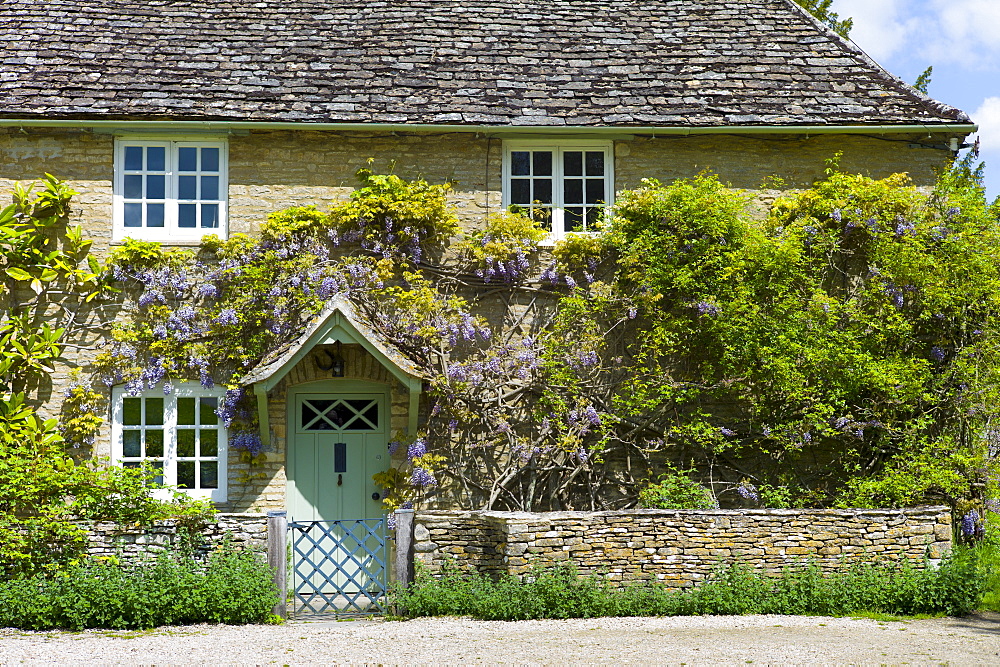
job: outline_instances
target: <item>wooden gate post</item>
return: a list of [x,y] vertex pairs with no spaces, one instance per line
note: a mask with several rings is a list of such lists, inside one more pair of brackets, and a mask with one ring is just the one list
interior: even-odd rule
[[285,511],[269,511],[267,525],[267,552],[268,564],[272,569],[274,582],[279,593],[279,600],[271,612],[287,620],[287,520]]
[[414,521],[415,513],[413,509],[399,509],[394,511],[395,523],[395,541],[396,551],[393,572],[393,579],[398,589],[402,589],[412,583],[414,575],[413,568],[413,549]]

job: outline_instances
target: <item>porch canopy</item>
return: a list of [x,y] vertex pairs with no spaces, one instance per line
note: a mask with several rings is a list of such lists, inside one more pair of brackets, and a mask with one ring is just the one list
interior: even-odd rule
[[241,380],[244,386],[252,386],[257,399],[261,441],[265,444],[269,444],[270,429],[267,399],[269,392],[283,380],[286,375],[318,345],[341,343],[346,344],[356,344],[377,360],[386,370],[406,388],[409,398],[408,429],[411,434],[416,432],[420,393],[424,380],[429,379],[403,353],[368,324],[349,301],[340,298],[331,300],[313,320],[300,336],[273,353]]

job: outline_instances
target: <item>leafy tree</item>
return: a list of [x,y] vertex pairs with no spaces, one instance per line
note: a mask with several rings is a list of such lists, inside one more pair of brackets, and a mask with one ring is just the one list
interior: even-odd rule
[[849,38],[849,33],[853,26],[853,19],[851,18],[840,20],[839,15],[831,10],[833,0],[795,0],[795,2],[843,38]]

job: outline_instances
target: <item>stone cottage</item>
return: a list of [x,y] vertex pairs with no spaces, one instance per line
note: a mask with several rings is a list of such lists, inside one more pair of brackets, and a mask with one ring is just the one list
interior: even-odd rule
[[[78,191],[70,222],[81,225],[100,254],[129,237],[175,246],[196,245],[203,234],[253,233],[269,212],[293,205],[326,205],[347,195],[368,158],[402,176],[456,182],[453,203],[469,229],[510,204],[549,210],[551,239],[584,231],[619,191],[649,176],[667,181],[709,169],[734,186],[773,196],[763,183],[779,174],[788,188],[808,185],[823,173],[824,159],[843,150],[842,168],[879,177],[905,170],[918,185],[927,185],[975,127],[962,111],[934,101],[885,71],[852,44],[826,29],[791,0],[416,0],[377,2],[354,0],[235,0],[218,4],[179,0],[3,0],[0,5],[0,193],[49,171]],[[269,445],[263,480],[240,489],[239,464],[213,411],[221,392],[191,382],[168,396],[154,390],[136,397],[114,387],[98,452],[126,465],[153,458],[163,466],[165,480],[234,511],[287,508],[296,518],[353,518],[381,511],[370,475],[390,465],[385,445],[393,429],[418,429],[422,377],[344,304],[334,304],[281,355],[249,375]],[[88,365],[87,352],[66,349],[67,367],[56,370],[45,411],[56,413],[68,367]],[[317,363],[314,347],[343,345],[343,373],[334,378]],[[147,447],[152,434],[163,442],[155,453]]]

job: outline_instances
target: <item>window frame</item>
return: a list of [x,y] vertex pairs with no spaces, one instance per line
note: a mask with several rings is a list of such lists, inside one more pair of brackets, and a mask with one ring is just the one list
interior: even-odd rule
[[512,184],[512,153],[522,151],[542,151],[547,150],[553,152],[552,169],[552,178],[551,231],[543,244],[549,245],[571,234],[580,234],[585,235],[598,233],[590,230],[584,231],[567,230],[565,224],[565,208],[577,206],[573,204],[567,205],[564,200],[564,185],[565,181],[563,153],[575,151],[602,151],[604,155],[604,186],[605,202],[602,207],[606,212],[614,202],[615,189],[614,160],[614,141],[571,139],[560,140],[554,139],[522,139],[504,141],[503,146],[502,173],[502,204],[505,210],[511,206]]
[[[113,176],[113,221],[112,242],[120,242],[127,238],[171,244],[198,243],[204,235],[215,234],[226,240],[228,236],[228,141],[223,138],[191,138],[132,136],[115,137]],[[129,146],[162,147],[166,150],[165,166],[164,227],[125,227],[125,150]],[[179,148],[219,148],[218,185],[218,199],[179,200]],[[218,227],[212,228],[182,228],[178,226],[179,208],[180,203],[218,203]],[[184,173],[202,175],[206,172],[199,171]],[[146,201],[146,193],[144,188],[142,200]]]
[[[126,398],[164,398],[163,425],[163,484],[169,488],[152,492],[157,498],[170,499],[175,491],[183,493],[193,498],[206,499],[219,503],[227,502],[228,496],[228,430],[220,418],[217,424],[218,441],[216,458],[219,463],[217,489],[177,489],[177,464],[180,459],[199,461],[204,457],[179,457],[177,453],[177,398],[217,398],[221,404],[226,392],[218,386],[208,390],[195,381],[175,384],[170,394],[164,394],[162,388],[155,388],[134,394],[127,391],[123,384],[112,388],[111,427],[111,460],[114,465],[123,466],[125,458],[139,458],[124,456],[124,431],[129,430],[124,423],[124,403]],[[182,426],[202,430],[201,424],[189,425]],[[142,423],[141,427],[144,431],[149,425]],[[199,405],[196,400],[196,414]]]

